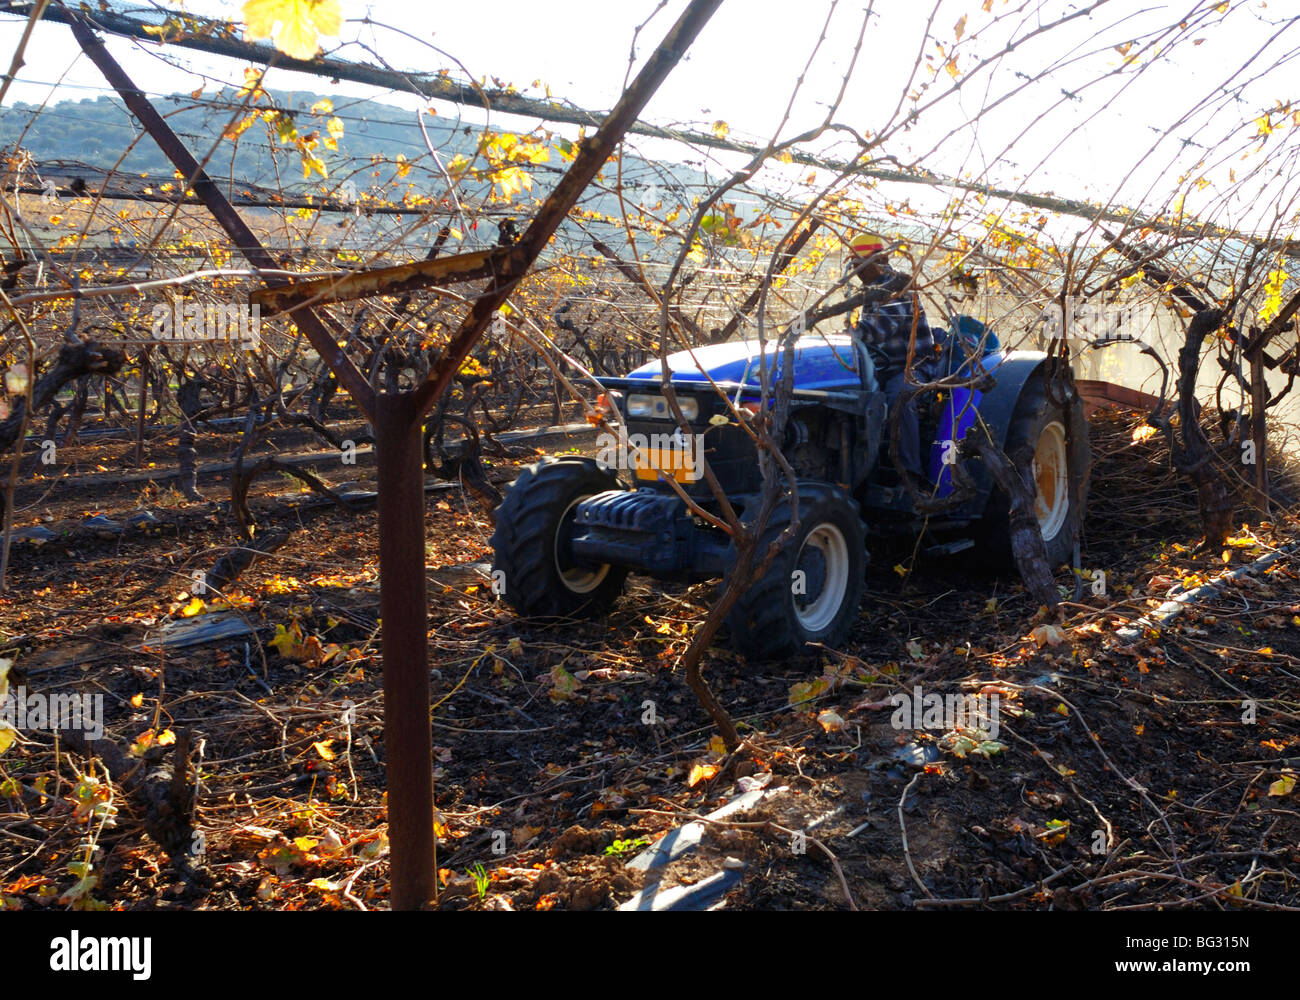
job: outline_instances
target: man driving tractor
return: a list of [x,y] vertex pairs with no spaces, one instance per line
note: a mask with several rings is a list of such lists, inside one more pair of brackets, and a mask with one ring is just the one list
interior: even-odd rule
[[[906,385],[909,349],[915,329],[911,371],[919,383],[932,379],[935,350],[935,339],[924,312],[916,302],[911,280],[892,269],[889,262],[891,243],[879,235],[864,232],[851,239],[849,268],[867,290],[874,288],[890,289],[893,293],[882,301],[865,301],[855,333],[864,341],[875,364],[878,384],[885,393],[892,411]],[[899,416],[898,457],[903,466],[920,480],[925,478],[921,458],[916,396],[912,395],[902,406]]]

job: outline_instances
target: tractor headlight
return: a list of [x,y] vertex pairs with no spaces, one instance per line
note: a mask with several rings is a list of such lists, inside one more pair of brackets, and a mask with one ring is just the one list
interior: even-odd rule
[[[627,414],[629,418],[640,418],[673,420],[673,414],[666,398],[660,395],[644,395],[638,394],[629,396],[627,400]],[[677,399],[683,414],[688,422],[693,422],[699,417],[699,401],[694,397],[679,395]]]

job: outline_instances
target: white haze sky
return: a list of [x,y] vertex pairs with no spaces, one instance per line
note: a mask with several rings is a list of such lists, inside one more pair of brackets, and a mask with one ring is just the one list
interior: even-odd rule
[[[899,162],[949,174],[972,174],[993,184],[1167,211],[1197,157],[1213,152],[1214,165],[1194,170],[1210,184],[1187,192],[1186,207],[1228,224],[1259,224],[1263,207],[1284,203],[1287,217],[1297,208],[1286,200],[1300,129],[1280,128],[1260,153],[1251,122],[1269,107],[1299,98],[1294,50],[1300,43],[1300,4],[1293,0],[1185,0],[1179,3],[994,0],[987,14],[978,0],[944,0],[936,6],[914,0],[875,0],[862,50],[836,120],[873,134],[886,126],[908,88],[928,83],[922,103],[954,86],[936,45],[955,55],[963,84],[883,148]],[[657,0],[493,0],[489,3],[341,0],[345,22],[341,42],[325,41],[337,57],[373,62],[372,50],[396,68],[425,72],[446,68],[515,84],[530,94],[533,80],[549,86],[552,95],[595,110],[611,107],[624,83],[635,27],[656,11]],[[784,137],[820,122],[849,63],[865,4],[824,0],[726,0],[642,116],[651,123],[706,129],[724,119],[735,138],[762,142],[772,135],[834,6],[823,46],[811,62]],[[60,24],[39,24],[7,103],[96,96],[106,85]],[[108,45],[140,86],[153,93],[185,92],[243,79],[239,62],[107,36]],[[1136,41],[1128,55],[1143,53],[1149,33],[1182,20],[1190,26],[1161,60],[1144,54],[1126,67],[1118,47]],[[636,51],[644,59],[685,6],[685,0],[669,0],[642,32]],[[266,82],[272,89],[330,90],[328,80],[274,70]],[[415,98],[343,83],[333,93],[371,97],[413,110],[422,103]],[[0,57],[5,63],[23,28],[19,18],[0,18]],[[240,3],[212,1],[185,4],[191,12],[238,19]],[[675,144],[637,139],[639,152],[667,159],[689,155]],[[1014,36],[1023,41],[995,70],[970,71]],[[1025,35],[1086,6],[1093,12],[1035,38]],[[1195,111],[1196,104],[1228,83],[1241,91]],[[848,156],[852,145],[831,136],[818,145],[832,155]],[[1028,76],[1055,65],[1050,77],[1012,95]],[[472,111],[440,104],[438,112],[477,121]],[[1241,182],[1264,163],[1264,170],[1232,194],[1228,170]],[[914,64],[923,52],[935,57],[910,81]],[[964,38],[953,50],[958,20],[965,16]],[[1001,98],[1001,102],[973,125],[970,118]],[[536,123],[506,120],[506,127],[527,128]],[[922,188],[900,194],[926,199]]]

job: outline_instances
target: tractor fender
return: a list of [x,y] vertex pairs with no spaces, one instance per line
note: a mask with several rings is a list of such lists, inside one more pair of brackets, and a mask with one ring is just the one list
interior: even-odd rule
[[[1004,351],[984,357],[982,365],[995,379],[995,385],[984,391],[966,388],[955,388],[944,404],[935,438],[931,445],[929,467],[930,479],[937,484],[937,495],[943,497],[953,493],[950,464],[955,446],[975,423],[977,413],[989,428],[997,444],[1004,447],[1011,421],[1021,394],[1027,382],[1049,364],[1049,355],[1038,351]],[[977,518],[982,517],[995,484],[983,462],[971,462],[968,467],[977,486],[977,493],[952,513],[959,518]]]

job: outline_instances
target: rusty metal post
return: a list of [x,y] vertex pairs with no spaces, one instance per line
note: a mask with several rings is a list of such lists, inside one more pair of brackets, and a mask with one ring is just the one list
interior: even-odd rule
[[1252,435],[1255,451],[1254,484],[1259,495],[1259,507],[1266,515],[1269,511],[1269,489],[1267,465],[1267,429],[1266,410],[1268,394],[1265,372],[1263,345],[1249,356],[1251,387],[1251,417]]
[[391,849],[391,905],[394,910],[415,909],[434,896],[434,851],[432,761],[427,633],[423,469],[420,429],[411,392],[377,395],[374,427],[376,444],[384,704],[384,745],[387,775],[389,834]]
[[143,465],[143,447],[146,416],[150,368],[150,356],[151,348],[147,345],[143,350],[140,357],[140,367],[141,375],[135,447],[134,465],[138,468]]

